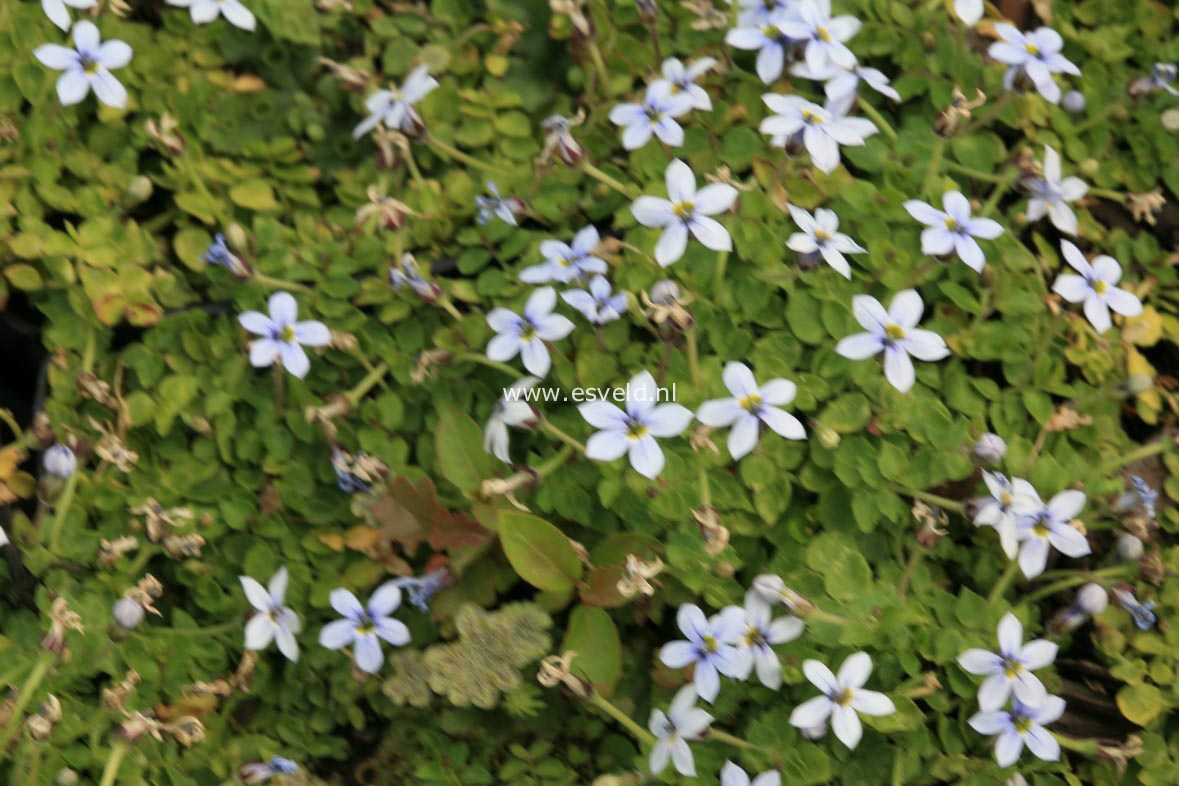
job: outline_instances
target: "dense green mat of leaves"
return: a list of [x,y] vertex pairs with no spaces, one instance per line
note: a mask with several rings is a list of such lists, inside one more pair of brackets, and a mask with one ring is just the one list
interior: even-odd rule
[[[254,26],[235,4],[100,1],[97,10],[46,5],[125,44],[75,62],[71,39],[36,2],[0,2],[0,316],[12,360],[45,348],[44,376],[6,371],[1,478],[0,636],[0,781],[12,784],[404,783],[425,786],[722,783],[777,770],[784,785],[1179,783],[1179,669],[1176,409],[1179,101],[1161,64],[1177,59],[1175,10],[1150,0],[1005,0],[972,28],[941,1],[833,0],[863,24],[846,45],[900,94],[896,103],[862,82],[837,151],[781,130],[773,93],[824,103],[824,85],[785,71],[759,79],[758,54],[725,43],[741,10],[699,1],[243,0]],[[1012,612],[1026,641],[1045,637],[1060,649],[1036,670],[1043,723],[1014,766],[1002,766],[967,650],[996,647],[996,628]],[[600,328],[558,296],[543,336],[518,356],[513,315],[542,313],[544,249],[593,225],[615,299]],[[925,254],[913,199],[939,206],[955,190],[1004,231],[980,242],[985,269]],[[641,101],[668,56],[694,64],[710,109],[675,110],[680,127],[627,151],[622,128],[648,116],[614,107]],[[1025,92],[1004,90],[998,12],[1022,32],[1050,25],[1081,76],[1058,72]],[[685,408],[626,422],[572,401],[574,389],[623,387],[645,370]],[[982,499],[1001,477],[1029,482],[1049,507],[1015,487],[1018,549],[1052,551],[1009,559]],[[419,122],[359,130],[371,94],[409,81]],[[1089,188],[1065,198],[1078,221],[1036,217],[1024,182],[1079,177]],[[797,239],[820,208],[838,214],[849,278]],[[694,174],[697,197],[675,196],[669,227],[689,238],[681,257],[655,220],[677,159]],[[912,288],[924,312],[889,331],[857,311]],[[1090,270],[1077,291],[1122,294],[1108,331],[1058,276]],[[525,364],[557,398],[495,408]],[[785,619],[754,671],[749,619]],[[290,292],[307,327],[270,330],[277,291]],[[797,395],[733,389],[744,363],[762,384],[789,379]],[[846,659],[867,683],[815,688]],[[871,358],[843,340],[867,330],[887,359]],[[900,345],[926,340],[907,385]],[[1095,255],[1116,259],[1120,281],[1090,271]],[[683,227],[709,212],[708,245]],[[507,424],[488,447],[482,433],[489,416]],[[740,20],[753,36],[777,22]],[[590,282],[550,283],[560,294]]]

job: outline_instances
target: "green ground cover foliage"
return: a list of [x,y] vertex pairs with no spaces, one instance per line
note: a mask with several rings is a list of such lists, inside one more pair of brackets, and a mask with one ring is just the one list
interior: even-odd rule
[[[726,45],[730,6],[657,0],[651,19],[632,1],[244,0],[258,20],[253,32],[158,2],[102,0],[99,10],[68,9],[135,52],[115,74],[129,93],[126,108],[58,102],[55,72],[32,56],[37,45],[68,42],[35,1],[0,4],[0,317],[13,326],[11,357],[44,347],[44,396],[34,372],[3,372],[14,398],[0,449],[5,559],[0,567],[0,686],[13,686],[0,711],[0,780],[10,784],[87,783],[191,786],[240,782],[242,766],[286,756],[300,768],[270,782],[436,786],[715,783],[728,759],[752,774],[777,769],[784,784],[1000,784],[1019,773],[1035,786],[1179,783],[1179,628],[1170,622],[1179,603],[1173,388],[1179,330],[1175,239],[1179,230],[1178,100],[1160,88],[1131,98],[1127,84],[1177,56],[1174,9],[1150,0],[1007,1],[970,29],[942,1],[834,0],[864,24],[849,46],[901,93],[896,104],[862,85],[857,111],[881,127],[828,174],[758,132],[768,91],[823,100],[822,85],[789,75],[763,85],[752,54]],[[629,310],[599,330],[559,300],[576,330],[553,345],[548,387],[615,387],[647,369],[689,410],[726,393],[724,364],[745,362],[761,380],[791,379],[803,441],[764,432],[754,452],[734,462],[722,428],[659,439],[667,464],[657,479],[580,455],[593,429],[569,400],[535,404],[544,422],[511,432],[510,465],[483,451],[483,424],[522,363],[486,359],[492,309],[521,310],[532,291],[519,272],[542,261],[540,244],[596,225],[614,291],[629,293]],[[710,735],[691,743],[697,777],[649,773],[647,722],[693,674],[660,662],[681,606],[739,607],[755,576],[774,573],[814,606],[801,637],[780,646],[782,688],[723,678]],[[1048,635],[1061,650],[1037,676],[1069,706],[1052,728],[1065,748],[1060,760],[997,764],[991,740],[970,727],[980,680],[955,662],[967,648],[994,648],[996,624],[1011,610],[1030,639]],[[1113,256],[1145,310],[1100,334],[1051,288],[1065,267],[1058,230],[1031,220],[1018,182],[1043,161],[1047,145],[1091,188],[1075,208],[1082,251]],[[1027,580],[965,503],[984,494],[982,468],[1028,479],[1046,500],[1066,488],[1084,491],[1088,557],[1053,556],[1046,572]],[[691,241],[682,259],[663,269],[652,258],[661,230],[640,226],[630,208],[636,195],[666,196],[665,171],[674,158],[741,193],[733,210],[716,217],[732,236],[731,254]],[[852,361],[835,353],[837,342],[858,331],[851,298],[914,289],[925,303],[922,325],[946,339],[946,359],[917,363],[917,384],[902,394],[886,381],[879,359]],[[316,641],[341,586],[363,600],[390,578],[446,576],[423,612],[405,598],[395,614],[411,634],[373,677]],[[802,662],[838,663],[859,650],[872,656],[871,687],[892,699],[895,713],[870,718],[854,751],[830,734],[812,741],[789,723],[793,708],[815,695]],[[610,108],[640,98],[664,57],[718,62],[700,78],[713,107],[683,115],[684,144],[624,150]],[[985,56],[999,10],[1022,30],[1050,24],[1083,74],[1056,78],[1086,100],[1080,113],[1002,86],[1004,67]],[[306,378],[251,365],[240,316],[281,290],[335,333],[331,345],[311,350]],[[921,227],[901,204],[959,190],[1006,231],[984,245],[985,272],[921,253]],[[290,576],[284,602],[302,619],[298,661],[242,646],[249,607],[238,576],[266,581],[284,565]],[[799,265],[788,206],[831,209],[866,253],[851,256],[852,278]],[[400,84],[422,64],[439,85],[417,104],[425,132],[352,136],[373,90]],[[1066,633],[1048,626],[1089,581],[1154,601],[1159,623],[1142,630],[1118,602]],[[542,121],[554,114],[584,120],[570,129],[584,155],[570,166],[546,147]],[[524,203],[516,222],[476,220],[487,181]],[[407,252],[437,287],[428,298],[391,286],[389,272]],[[1156,518],[1117,509],[1133,472],[1159,491]],[[956,90],[986,98],[950,137],[933,133]],[[217,233],[254,271],[240,278],[202,259]],[[50,477],[39,453],[53,442],[72,447],[78,467],[69,480]],[[127,630],[112,609],[127,592],[158,610]],[[333,460],[360,460],[369,491],[341,491]],[[537,681],[541,659],[570,652],[571,684]],[[652,287],[668,278],[680,287],[683,313],[651,303]],[[1006,455],[989,466],[972,448],[989,431],[1006,441]],[[662,565],[646,595],[627,560]],[[1126,531],[1146,543],[1141,561],[1116,552]]]

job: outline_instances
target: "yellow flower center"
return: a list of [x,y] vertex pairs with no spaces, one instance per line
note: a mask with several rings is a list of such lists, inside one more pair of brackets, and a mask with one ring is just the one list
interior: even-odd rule
[[674,204],[672,210],[675,216],[681,220],[689,217],[692,213],[695,205],[690,201],[682,201]]
[[1028,42],[1025,46],[1025,51],[1032,56],[1037,57],[1040,55],[1040,50],[1036,44]]
[[817,242],[821,244],[831,239],[832,237],[831,233],[819,228],[815,228],[814,237]]
[[945,219],[945,227],[947,231],[956,232],[960,227],[959,223],[952,217],[947,216]]
[[823,121],[821,117],[807,109],[802,109],[802,116],[805,122],[808,123],[821,124]]
[[906,334],[904,329],[900,326],[895,324],[891,324],[885,327],[885,332],[888,337],[893,340],[899,340],[904,338]]
[[1002,505],[1006,507],[1011,505],[1013,501],[1013,495],[1009,492],[1004,492],[1000,495],[999,500]]
[[536,336],[536,330],[533,326],[529,325],[523,329],[520,334],[520,339],[525,342],[533,340]]
[[851,690],[845,688],[831,697],[831,701],[841,706],[845,707],[850,705],[853,697]]
[[293,343],[295,339],[295,328],[291,325],[287,325],[282,329],[281,336],[281,340],[286,343]]
[[635,420],[632,419],[628,421],[626,434],[629,439],[637,441],[647,435],[649,430],[647,426]]
[[703,636],[702,642],[706,651],[710,653],[715,653],[718,649],[718,642],[713,636]]
[[1005,660],[1004,665],[1004,674],[1009,679],[1013,679],[1019,676],[1023,670],[1022,664],[1011,660]]
[[739,399],[740,406],[747,411],[752,413],[759,409],[762,401],[761,395],[757,393],[753,393]]
[[1090,283],[1095,292],[1100,295],[1104,295],[1108,289],[1108,285],[1106,281],[1096,280]]
[[832,40],[832,38],[828,30],[824,27],[819,27],[817,31],[817,36],[820,41],[828,42]]
[[1026,734],[1030,729],[1032,725],[1032,722],[1030,718],[1020,717],[1014,721],[1014,727],[1018,734]]
[[1049,534],[1049,530],[1047,526],[1042,523],[1038,523],[1032,527],[1032,532],[1036,537],[1046,538]]

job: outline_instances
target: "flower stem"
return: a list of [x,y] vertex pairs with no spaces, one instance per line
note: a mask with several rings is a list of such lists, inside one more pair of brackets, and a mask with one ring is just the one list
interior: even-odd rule
[[251,278],[255,283],[270,289],[289,290],[295,291],[307,294],[312,294],[313,290],[309,287],[300,283],[290,282],[276,278],[257,272],[255,272]]
[[707,731],[705,739],[710,739],[725,743],[746,750],[755,750],[764,752],[773,755],[778,755],[780,752],[755,744],[731,734],[711,728]]
[[987,604],[989,609],[994,607],[1002,597],[1015,578],[1019,570],[1018,560],[1011,560],[1004,572],[994,586],[988,597]]
[[16,702],[11,711],[8,722],[0,733],[0,754],[7,750],[9,743],[19,727],[25,711],[46,675],[55,655],[49,651],[43,651],[31,672],[19,690]]
[[887,137],[894,142],[898,140],[898,136],[896,132],[879,111],[868,102],[861,99],[857,104],[858,108],[874,122]]
[[1111,189],[1097,188],[1092,187],[1088,189],[1087,196],[1099,197],[1109,199],[1123,204],[1126,200],[1126,194]]
[[345,393],[345,397],[351,406],[355,407],[361,398],[363,398],[373,387],[381,381],[388,372],[389,368],[387,363],[381,362],[370,370],[368,374],[351,390]]
[[1163,436],[1164,438],[1140,447],[1102,466],[1100,470],[1100,475],[1105,475],[1134,462],[1162,453],[1167,452],[1174,448],[1174,443],[1171,438]]
[[218,625],[200,628],[164,628],[162,627],[150,629],[153,634],[173,636],[212,636],[233,631],[241,627],[241,623],[237,620]]
[[276,362],[273,366],[273,390],[276,408],[281,412],[284,408],[285,400],[285,387],[284,370],[281,363]]
[[834,614],[815,607],[806,614],[805,619],[821,621],[839,625],[847,625],[853,621],[846,617]]
[[652,745],[656,743],[656,738],[620,709],[602,696],[595,690],[588,699],[591,704],[608,715],[625,728],[637,739],[643,744]]
[[583,158],[579,165],[581,171],[593,178],[613,189],[628,199],[634,199],[637,195],[635,191],[600,169],[587,160],[589,159]]
[[913,549],[906,564],[897,588],[898,595],[901,597],[905,596],[911,580],[912,574],[923,555],[924,549],[918,547]]
[[432,134],[428,132],[423,136],[426,144],[435,151],[453,160],[458,161],[490,173],[496,173],[497,169],[483,161],[474,157],[439,139]]
[[1003,181],[995,184],[995,186],[988,198],[979,211],[979,215],[984,216],[988,215],[994,211],[998,202],[1002,197],[1018,180],[1021,174],[1018,169],[1012,169],[1007,174]]
[[1100,751],[1100,744],[1098,740],[1094,738],[1080,740],[1055,732],[1050,732],[1060,744],[1062,748],[1089,756],[1094,757],[1098,756]]
[[929,198],[941,166],[947,142],[946,138],[937,134],[931,153],[929,163],[926,173],[920,192],[925,198]]
[[713,284],[714,296],[719,304],[724,293],[724,281],[729,253],[728,251],[720,251],[718,254],[714,271]]
[[122,740],[117,740],[111,744],[110,754],[106,762],[99,786],[114,786],[117,775],[128,749],[128,743]]
[[566,464],[576,451],[572,445],[566,445],[552,457],[548,461],[533,469],[534,473],[540,478],[546,477],[558,469]]
[[79,471],[75,469],[66,482],[63,492],[54,505],[54,517],[50,525],[49,531],[48,548],[50,552],[55,554],[58,552],[65,518],[75,495],[79,475]]
[[476,353],[462,353],[454,356],[452,362],[473,362],[514,376],[520,374],[517,370],[504,363],[488,359],[484,355]]
[[978,181],[1000,184],[1006,181],[1006,175],[989,173],[959,164],[952,161],[945,161],[944,164],[947,169],[964,175]]
[[700,386],[702,378],[699,363],[699,353],[695,325],[685,330],[685,340],[691,378],[694,386]]
[[595,40],[591,38],[585,43],[595,70],[597,79],[600,83],[601,91],[603,96],[609,97],[609,73],[603,56]]
[[925,501],[947,510],[951,510],[960,514],[964,514],[964,503],[924,491],[911,489],[905,487],[898,484],[889,484],[889,487],[896,492],[910,497],[914,499]]
[[422,174],[413,155],[411,145],[406,144],[403,149],[405,154],[404,159],[408,169],[410,170],[411,177],[419,191],[426,192],[426,186]]
[[444,293],[435,301],[441,307],[457,321],[461,322],[464,318],[462,313],[458,311],[449,296]]
[[701,506],[706,509],[711,508],[712,504],[712,498],[708,470],[703,461],[701,453],[701,460],[698,465],[698,476],[701,500]]
[[1103,583],[1095,580],[1099,578],[1106,578],[1117,577],[1124,573],[1129,573],[1137,566],[1132,563],[1109,567],[1098,571],[1078,573],[1043,587],[1021,598],[1029,602],[1034,602],[1062,591],[1079,585],[1093,582]]
[[585,446],[580,442],[562,430],[550,421],[546,419],[542,419],[538,425],[541,429],[564,443],[570,447],[584,454],[586,450]]

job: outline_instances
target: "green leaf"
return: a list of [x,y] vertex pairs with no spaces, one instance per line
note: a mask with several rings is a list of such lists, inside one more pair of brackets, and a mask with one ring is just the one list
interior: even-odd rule
[[536,588],[551,592],[566,592],[572,590],[575,581],[581,577],[583,566],[569,539],[558,529],[541,518],[517,511],[505,511],[500,514],[499,531],[502,547],[509,561],[519,576]]
[[482,432],[478,424],[467,414],[453,407],[443,407],[440,412],[439,422],[435,432],[435,442],[439,470],[444,477],[465,493],[471,494],[480,490],[483,480],[492,476],[491,456],[482,449]]
[[590,606],[578,606],[571,614],[562,650],[578,653],[572,662],[572,672],[589,680],[597,691],[608,697],[612,693],[622,674],[622,647],[618,631],[609,614],[601,608]]
[[250,179],[241,181],[233,186],[229,192],[230,199],[236,204],[242,207],[259,212],[277,210],[280,206],[275,197],[273,189],[266,181],[258,179]]
[[1116,700],[1119,709],[1125,717],[1134,723],[1144,726],[1168,708],[1168,703],[1160,690],[1152,685],[1142,683],[1124,687],[1117,693]]

